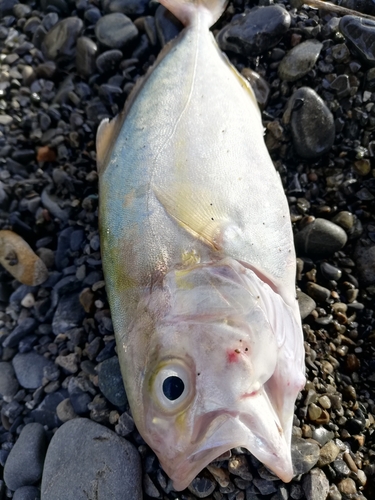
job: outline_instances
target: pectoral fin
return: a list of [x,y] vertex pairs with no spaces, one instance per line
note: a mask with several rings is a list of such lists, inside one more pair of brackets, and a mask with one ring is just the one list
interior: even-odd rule
[[229,226],[232,226],[231,222],[225,214],[225,208],[220,205],[209,190],[188,187],[184,185],[174,186],[173,193],[153,186],[153,190],[157,198],[168,214],[172,217],[186,230],[196,238],[200,238],[204,242],[215,250],[222,250],[222,245],[223,235]]

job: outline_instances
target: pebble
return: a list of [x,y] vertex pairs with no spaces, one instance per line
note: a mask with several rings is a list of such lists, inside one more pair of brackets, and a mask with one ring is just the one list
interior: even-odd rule
[[324,445],[320,450],[320,457],[317,463],[318,467],[323,467],[333,462],[337,457],[340,452],[340,451],[339,447],[332,441],[330,441]]
[[306,287],[308,295],[310,296],[319,303],[325,302],[330,298],[331,294],[330,290],[322,286],[315,283],[309,282],[308,282]]
[[286,125],[290,125],[294,149],[302,158],[309,159],[315,159],[330,151],[335,139],[335,125],[333,115],[319,95],[314,90],[309,87],[302,87],[295,91],[289,100],[283,116],[283,120]]
[[38,488],[34,486],[24,486],[20,488],[19,488],[14,492],[13,496],[13,500],[40,500],[40,492]]
[[335,471],[338,477],[342,477],[349,476],[350,472],[350,470],[346,463],[341,459],[336,459],[332,464],[333,468]]
[[344,230],[337,225],[325,219],[317,218],[314,221],[307,225],[295,235],[295,242],[297,253],[313,258],[324,258],[332,255],[337,251],[342,249],[345,245],[347,241],[347,236]]
[[96,43],[88,37],[83,36],[77,39],[76,52],[76,65],[78,73],[83,76],[88,77],[94,73],[96,65],[96,58],[98,49]]
[[9,398],[13,397],[17,392],[19,387],[12,364],[9,362],[0,362],[0,397],[4,397]]
[[349,478],[345,478],[340,481],[337,486],[340,492],[341,493],[348,496],[353,495],[357,493],[357,490],[356,485],[353,479]]
[[104,52],[97,57],[96,62],[96,66],[99,72],[99,73],[103,74],[107,73],[111,73],[118,67],[120,63],[123,58],[123,55],[121,51],[117,49],[112,49],[114,50],[109,50]]
[[45,37],[42,44],[42,51],[45,57],[53,61],[58,60],[69,60],[75,56],[77,39],[83,28],[83,21],[77,17],[69,17],[60,21],[52,27]]
[[292,441],[291,450],[293,466],[294,475],[304,474],[311,470],[318,461],[320,456],[320,452],[319,445],[313,442],[297,437],[293,437]]
[[359,240],[355,248],[354,258],[356,262],[356,266],[359,277],[361,282],[364,286],[375,285],[375,244],[372,242],[363,240]]
[[217,36],[217,40],[220,47],[223,51],[229,51],[252,57],[263,53],[277,45],[289,28],[291,21],[291,17],[287,10],[279,5],[254,7],[244,14],[236,16],[234,20],[221,30]]
[[9,230],[0,230],[0,262],[7,271],[15,278],[23,284],[34,286],[42,284],[48,277],[48,271],[45,265],[42,261],[33,251],[26,241],[22,239],[19,235]]
[[211,479],[203,476],[203,477],[198,476],[192,481],[188,487],[189,491],[193,493],[198,498],[205,498],[209,496],[214,491],[215,487],[215,482]]
[[316,40],[308,40],[292,48],[282,60],[279,65],[278,72],[280,78],[285,81],[295,81],[306,75],[314,66],[318,58],[323,47],[323,44]]
[[119,362],[117,356],[115,356],[104,361],[99,365],[98,372],[98,382],[100,390],[109,401],[114,405],[120,407],[124,406],[127,402],[127,398],[124,387]]
[[85,316],[84,310],[79,300],[79,294],[75,293],[70,294],[60,297],[55,313],[53,317],[52,326],[53,333],[56,335],[63,333],[80,325]]
[[304,477],[302,481],[302,486],[306,496],[306,500],[322,500],[326,499],[329,491],[329,482],[322,469],[315,468],[309,472],[309,474]]
[[55,362],[58,365],[68,372],[72,374],[77,372],[79,368],[78,364],[79,360],[78,356],[76,353],[72,353],[65,356],[61,355],[56,357]]
[[25,318],[21,323],[16,326],[13,330],[5,339],[3,343],[3,347],[17,347],[19,341],[31,333],[35,332],[37,326],[37,322],[32,318]]
[[316,303],[313,298],[299,290],[297,292],[297,298],[300,310],[301,319],[305,319],[316,307]]
[[34,351],[21,354],[16,354],[12,361],[15,374],[20,385],[26,389],[37,389],[42,385],[44,368],[53,364],[53,362]]
[[141,467],[139,455],[134,446],[105,427],[88,419],[78,418],[64,423],[54,435],[48,449],[43,472],[41,491],[41,500],[48,500],[62,498],[66,500],[86,500],[91,497],[97,500],[121,500],[128,497],[134,500],[141,500],[142,496],[141,485]]
[[367,19],[363,19],[356,16],[348,15],[341,18],[339,26],[340,31],[344,36],[353,49],[365,62],[371,66],[375,66],[375,21]]
[[25,425],[17,441],[11,450],[4,467],[4,480],[8,488],[13,491],[24,486],[31,485],[37,482],[42,477],[43,463],[47,447],[47,438],[43,426],[38,423],[30,423]]
[[138,30],[132,21],[128,17],[121,13],[116,12],[103,16],[97,23],[95,27],[95,33],[99,42],[110,49],[122,49],[130,45],[138,35]]
[[147,9],[150,0],[111,0],[108,2],[106,2],[105,10],[108,12],[120,12],[128,16],[140,16],[144,15]]

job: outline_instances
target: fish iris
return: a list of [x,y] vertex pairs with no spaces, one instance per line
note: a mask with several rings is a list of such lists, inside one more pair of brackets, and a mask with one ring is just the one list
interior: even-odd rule
[[170,376],[165,379],[163,383],[163,392],[166,398],[172,401],[176,400],[177,399],[181,396],[183,392],[185,387],[184,383],[181,379],[181,378],[174,376]]

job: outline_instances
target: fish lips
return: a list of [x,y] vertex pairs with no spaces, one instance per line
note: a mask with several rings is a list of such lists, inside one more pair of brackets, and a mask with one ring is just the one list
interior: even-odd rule
[[262,389],[255,394],[245,395],[240,405],[241,411],[232,411],[225,409],[207,413],[201,416],[196,422],[191,442],[179,456],[175,456],[173,460],[166,460],[159,456],[162,467],[172,480],[175,490],[180,491],[186,488],[200,471],[219,456],[232,448],[242,447],[247,449],[258,459],[281,479],[285,482],[289,482],[293,477],[293,468],[291,460],[290,443],[286,438],[279,420],[265,391]]

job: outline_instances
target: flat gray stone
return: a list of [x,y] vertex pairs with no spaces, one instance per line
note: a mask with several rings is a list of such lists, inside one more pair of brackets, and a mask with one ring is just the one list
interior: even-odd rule
[[33,485],[42,477],[43,464],[47,447],[47,439],[45,431],[42,425],[38,423],[30,423],[25,426],[15,444],[11,450],[4,467],[4,480],[8,488],[13,491],[25,486]]
[[34,351],[22,354],[17,354],[13,359],[13,366],[18,382],[23,388],[30,389],[36,389],[42,385],[43,371],[45,367],[53,365],[53,362]]
[[135,447],[130,443],[102,425],[83,418],[78,418],[67,422],[58,429],[53,438],[48,449],[43,472],[41,491],[41,500],[86,500],[90,499],[101,500],[142,500],[140,457]]

